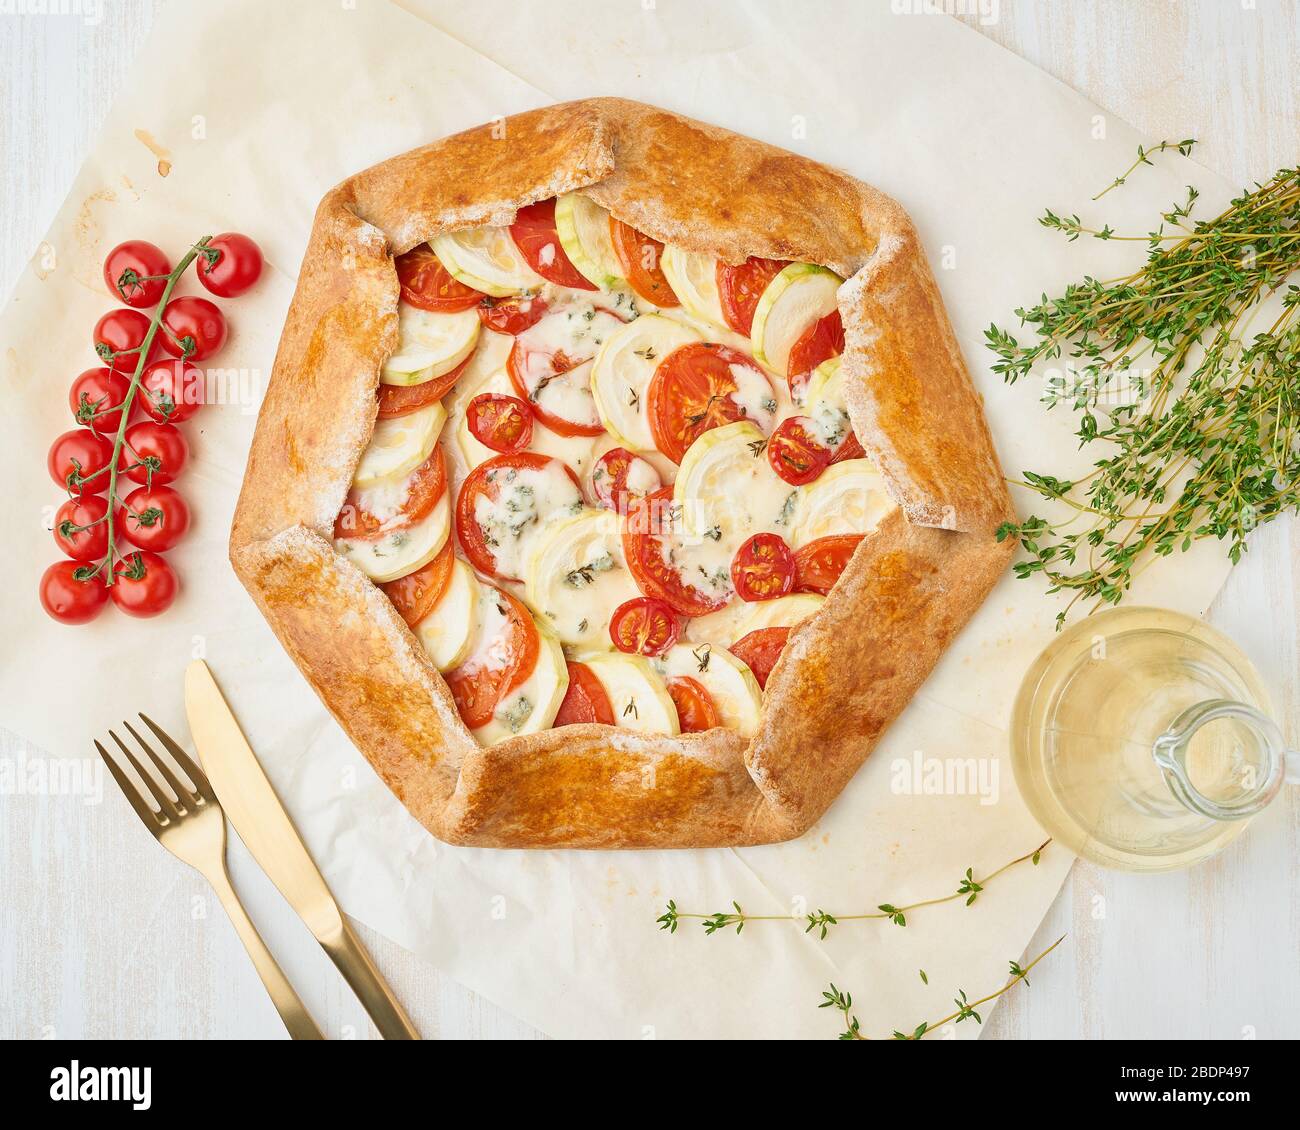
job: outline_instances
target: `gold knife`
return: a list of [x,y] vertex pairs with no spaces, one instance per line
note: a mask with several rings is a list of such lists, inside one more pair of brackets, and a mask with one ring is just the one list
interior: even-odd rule
[[337,966],[385,1039],[417,1039],[421,1038],[352,931],[284,809],[207,666],[202,660],[195,660],[185,671],[185,702],[192,737],[217,796],[246,847]]

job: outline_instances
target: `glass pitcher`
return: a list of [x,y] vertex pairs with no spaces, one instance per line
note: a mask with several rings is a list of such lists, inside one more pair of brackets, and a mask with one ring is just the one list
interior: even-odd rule
[[1019,691],[1012,720],[1012,759],[1018,787],[1039,823],[1069,849],[1104,866],[1151,872],[1190,866],[1221,850],[1277,795],[1285,781],[1300,782],[1300,753],[1289,751],[1270,716],[1266,691],[1250,662],[1231,641],[1202,622],[1171,611],[1136,607],[1108,610],[1078,623],[1058,637],[1031,666]]

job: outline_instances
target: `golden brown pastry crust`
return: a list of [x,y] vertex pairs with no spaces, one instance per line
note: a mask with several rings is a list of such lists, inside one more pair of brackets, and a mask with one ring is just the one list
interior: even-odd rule
[[[320,205],[259,418],[231,534],[231,562],[287,650],[361,751],[416,818],[447,842],[497,847],[646,848],[758,844],[799,836],[825,811],[991,589],[1010,557],[993,530],[1012,510],[983,415],[913,227],[898,204],[846,174],[774,147],[643,104],[603,97],[526,112],[434,143],[361,172],[329,192]],[[841,291],[849,411],[857,434],[901,506],[867,537],[820,611],[797,627],[768,681],[761,727],[751,742],[732,731],[654,738],[593,724],[554,729],[481,748],[462,725],[445,683],[385,596],[331,546],[331,529],[375,420],[378,369],[395,346],[398,288],[391,258],[446,230],[507,222],[527,202],[580,189],[618,217],[652,236],[735,263],[753,255],[824,264],[848,279]]]

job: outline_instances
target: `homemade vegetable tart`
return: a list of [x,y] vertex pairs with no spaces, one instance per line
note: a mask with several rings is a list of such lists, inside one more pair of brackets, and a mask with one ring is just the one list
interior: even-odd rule
[[1012,513],[984,420],[912,225],[896,203],[842,173],[764,144],[639,103],[598,98],[518,115],[387,161],[340,184],[321,204],[255,436],[231,537],[231,560],[281,641],[376,770],[431,833],[451,842],[491,846],[632,847],[752,844],[799,836],[827,808],[993,585],[1009,557],[993,530]]

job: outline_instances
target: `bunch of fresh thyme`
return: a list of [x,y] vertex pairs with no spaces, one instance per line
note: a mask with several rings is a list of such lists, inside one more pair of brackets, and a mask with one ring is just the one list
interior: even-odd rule
[[[1154,560],[1208,536],[1229,541],[1228,556],[1236,564],[1251,530],[1281,513],[1300,507],[1300,289],[1288,279],[1300,267],[1300,168],[1280,170],[1270,181],[1237,197],[1219,217],[1192,222],[1195,188],[1147,236],[1125,236],[1047,211],[1039,222],[1068,236],[1146,241],[1147,263],[1130,276],[1104,281],[1089,277],[1066,287],[1063,294],[1015,312],[1037,339],[1025,345],[995,324],[985,334],[998,359],[993,368],[1011,384],[1040,364],[1068,355],[1075,371],[1048,384],[1048,404],[1065,402],[1078,411],[1080,444],[1105,447],[1090,472],[1074,480],[1026,471],[1020,484],[1071,510],[1063,522],[1035,516],[999,527],[997,539],[1016,538],[1030,557],[1014,566],[1020,578],[1042,573],[1053,591],[1069,591],[1073,598],[1057,618],[1058,628],[1077,601],[1090,601],[1089,611],[1121,600],[1137,574]],[[1191,140],[1140,150],[1135,165],[1097,196],[1105,195],[1155,152],[1174,149],[1186,156]],[[1277,296],[1263,329],[1249,332],[1264,300]]]

